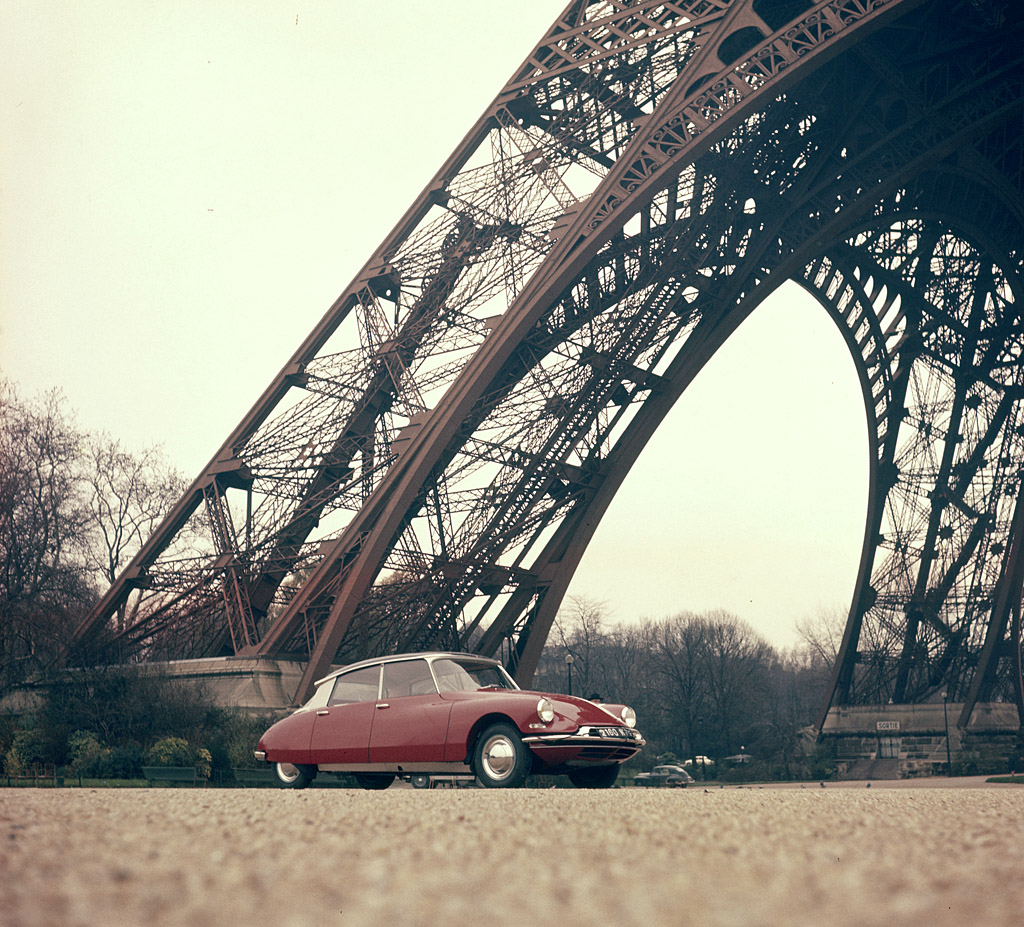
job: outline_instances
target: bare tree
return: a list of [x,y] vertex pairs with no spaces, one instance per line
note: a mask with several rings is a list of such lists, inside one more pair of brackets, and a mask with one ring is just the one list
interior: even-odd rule
[[658,668],[665,684],[666,699],[680,741],[676,750],[691,755],[721,756],[734,752],[755,736],[758,727],[764,720],[766,703],[769,699],[770,669],[779,659],[773,648],[737,617],[722,611],[700,613],[682,613],[657,625]]
[[0,380],[0,690],[45,672],[63,653],[71,631],[95,600],[99,587],[111,583],[184,490],[184,479],[168,465],[158,448],[132,454],[108,435],[90,436],[79,429],[63,395],[56,390],[24,402],[13,384]]
[[[186,479],[166,461],[161,448],[153,446],[135,454],[125,449],[120,441],[105,432],[85,438],[80,467],[80,478],[87,507],[90,542],[85,551],[86,564],[98,581],[105,585],[112,583],[186,489]],[[118,615],[119,624],[124,622],[125,614]]]
[[639,712],[646,712],[660,702],[661,697],[657,682],[650,670],[651,655],[654,651],[654,625],[649,619],[636,624],[613,627],[603,635],[595,675],[596,687],[608,701],[627,702]]
[[673,747],[675,752],[692,757],[708,748],[702,742],[706,716],[710,713],[703,657],[708,629],[706,619],[693,613],[684,612],[660,623],[657,628],[658,666],[665,682],[667,707],[676,723],[670,726],[678,733]]
[[597,652],[604,638],[604,627],[607,621],[607,607],[605,603],[583,596],[571,596],[559,611],[555,621],[555,629],[565,656],[572,658],[572,671],[574,682],[574,692],[591,694],[595,687],[594,672]]
[[820,663],[830,671],[837,658],[846,624],[847,617],[844,610],[837,607],[820,609],[817,614],[796,620],[795,626],[803,644],[808,663]]
[[715,612],[705,616],[707,632],[703,655],[711,714],[716,735],[716,751],[719,756],[736,751],[754,730],[770,699],[768,671],[777,658],[772,647],[745,622],[724,612]]
[[75,465],[81,446],[81,436],[60,392],[52,391],[32,402],[21,401],[12,383],[0,381],[0,620],[1,686],[9,686],[46,668],[58,656],[68,628],[92,599],[84,562],[87,513],[75,475]]

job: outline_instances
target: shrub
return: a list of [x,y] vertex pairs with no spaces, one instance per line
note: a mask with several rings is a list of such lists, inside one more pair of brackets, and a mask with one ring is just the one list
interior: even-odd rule
[[12,714],[0,715],[0,757],[6,754],[12,747],[15,734],[18,729],[17,718]]
[[209,779],[211,774],[211,764],[212,760],[210,752],[204,748],[198,748],[195,752],[194,764],[198,775],[202,778]]
[[32,728],[17,731],[14,736],[12,744],[4,757],[4,772],[9,775],[20,775],[28,773],[32,768],[46,764],[50,759],[49,745],[41,732]]
[[811,778],[821,780],[835,778],[838,770],[835,743],[824,742],[816,745],[809,759],[808,770]]
[[91,730],[96,732],[101,741],[111,745],[130,743],[147,743],[179,735],[184,731],[205,731],[215,724],[216,711],[205,692],[193,686],[144,674],[132,667],[100,667],[66,674],[50,684],[40,723],[55,731]]
[[5,775],[12,776],[22,775],[26,773],[27,769],[20,758],[17,752],[12,745],[3,756],[3,770]]
[[142,758],[142,749],[136,744],[128,744],[112,747],[104,757],[104,767],[101,778],[120,778],[125,779],[141,777]]
[[68,753],[71,771],[74,775],[93,777],[98,776],[96,769],[100,763],[106,750],[95,733],[81,730],[71,734],[68,739]]
[[951,774],[955,776],[969,776],[983,774],[991,775],[1005,771],[1006,761],[1000,752],[990,747],[983,747],[975,750],[965,750],[955,754],[952,764]]
[[763,761],[757,760],[727,768],[720,771],[720,778],[723,782],[732,783],[739,783],[755,781],[771,781],[781,778],[776,770]]
[[162,767],[194,767],[200,777],[209,779],[212,769],[212,759],[210,751],[203,747],[193,748],[183,739],[179,737],[167,737],[154,744],[146,754],[147,765]]
[[257,768],[261,765],[255,760],[254,751],[260,737],[273,721],[266,717],[237,712],[224,712],[219,731],[220,736],[217,742],[218,751],[217,758],[227,768]]
[[193,751],[184,739],[172,736],[157,741],[146,754],[147,763],[151,766],[162,767],[189,766],[193,765]]

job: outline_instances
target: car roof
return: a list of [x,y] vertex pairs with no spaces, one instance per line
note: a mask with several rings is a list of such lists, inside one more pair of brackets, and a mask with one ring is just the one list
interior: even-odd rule
[[404,653],[370,658],[350,664],[341,667],[315,682],[317,686],[343,673],[362,668],[389,663],[405,661],[416,659],[426,659],[430,661],[441,658],[456,658],[471,659],[478,662],[493,664],[499,666],[503,665],[498,660],[478,654],[463,652],[439,651]]

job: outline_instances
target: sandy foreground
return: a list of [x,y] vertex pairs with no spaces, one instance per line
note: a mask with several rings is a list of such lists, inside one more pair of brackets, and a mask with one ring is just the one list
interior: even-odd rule
[[501,925],[799,925],[910,925],[1024,925],[1024,788],[875,788],[847,787],[579,791],[567,790],[347,790],[83,789],[0,789],[0,924],[9,927],[120,925],[338,925],[342,927]]

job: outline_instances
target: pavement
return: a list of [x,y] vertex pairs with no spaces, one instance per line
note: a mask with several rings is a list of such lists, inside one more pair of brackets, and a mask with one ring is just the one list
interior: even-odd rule
[[894,789],[975,789],[979,788],[998,789],[1014,789],[1024,785],[1024,776],[1018,775],[1021,784],[1007,783],[995,783],[988,781],[993,777],[989,775],[952,777],[923,777],[887,780],[827,780],[823,782],[783,782],[744,786],[728,786],[734,788],[762,788],[785,789],[827,788],[856,789],[871,788]]
[[672,790],[475,789],[362,791],[342,789],[0,789],[0,926],[5,927],[163,927],[167,925],[340,925],[344,927],[460,927],[464,925],[659,925],[717,927],[857,927],[923,925],[930,927],[1019,927],[1024,906],[1024,861],[1020,840],[1024,789],[971,779],[849,783]]

